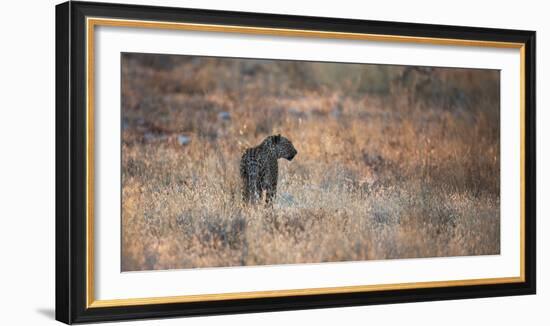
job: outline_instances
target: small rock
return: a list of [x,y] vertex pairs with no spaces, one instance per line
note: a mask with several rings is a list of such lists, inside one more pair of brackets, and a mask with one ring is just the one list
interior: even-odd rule
[[129,127],[129,122],[125,119],[123,119],[121,128],[122,128],[123,131],[128,129]]
[[331,112],[331,116],[337,119],[342,115],[342,111],[341,110],[333,109]]
[[229,112],[223,111],[218,113],[218,118],[221,120],[227,121],[231,120],[231,116]]
[[342,104],[338,104],[334,106],[331,112],[331,114],[334,118],[339,119],[343,112]]
[[148,132],[144,135],[144,139],[146,142],[150,142],[154,140],[155,139],[155,135],[152,133]]
[[188,136],[182,135],[178,135],[177,140],[179,144],[183,146],[183,145],[187,145],[191,142],[191,138]]
[[281,193],[279,196],[280,204],[284,206],[292,206],[296,204],[296,202],[294,198],[295,197],[288,193]]

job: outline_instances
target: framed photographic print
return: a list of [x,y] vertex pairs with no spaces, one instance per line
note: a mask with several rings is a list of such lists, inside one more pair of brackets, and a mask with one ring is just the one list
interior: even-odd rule
[[277,15],[70,1],[56,6],[56,319],[66,323],[284,310],[529,294],[535,294],[535,32],[513,30]]

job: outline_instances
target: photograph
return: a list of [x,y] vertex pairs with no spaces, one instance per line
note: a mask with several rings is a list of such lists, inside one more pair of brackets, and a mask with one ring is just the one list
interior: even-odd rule
[[121,56],[121,272],[293,264],[313,264],[393,259],[437,259],[460,256],[499,255],[501,250],[500,189],[500,122],[501,78],[499,69],[488,69],[263,59],[123,52]]

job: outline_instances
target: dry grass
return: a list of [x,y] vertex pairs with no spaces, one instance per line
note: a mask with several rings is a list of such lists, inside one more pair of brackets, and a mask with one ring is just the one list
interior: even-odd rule
[[[122,229],[122,271],[203,267],[325,262],[379,259],[498,254],[500,250],[499,177],[499,72],[455,69],[408,70],[403,67],[283,62],[125,54],[123,58]],[[239,161],[244,148],[258,144],[267,135],[280,133],[292,140],[299,153],[292,162],[280,161],[278,196],[273,208],[245,206],[240,199]],[[191,141],[182,146],[177,139],[183,135]]]

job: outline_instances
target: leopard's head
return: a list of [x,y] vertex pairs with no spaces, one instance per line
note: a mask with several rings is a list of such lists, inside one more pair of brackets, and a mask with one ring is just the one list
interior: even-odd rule
[[276,154],[277,158],[284,158],[290,161],[297,155],[297,151],[290,140],[278,134],[278,135],[269,136],[268,138],[272,146],[272,147]]

